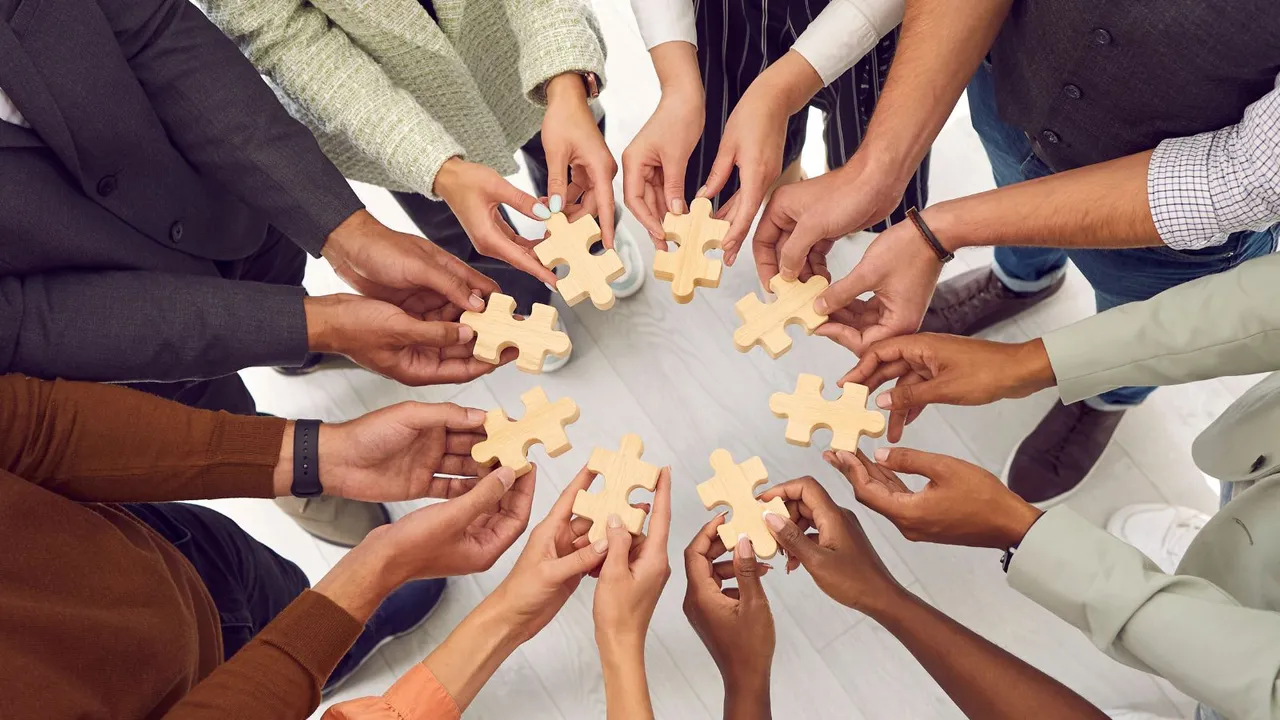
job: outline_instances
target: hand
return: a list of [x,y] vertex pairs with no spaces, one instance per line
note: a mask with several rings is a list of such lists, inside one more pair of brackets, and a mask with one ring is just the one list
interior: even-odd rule
[[[1019,497],[985,469],[952,457],[903,448],[879,448],[875,454],[877,462],[873,462],[860,452],[855,456],[847,452],[825,453],[824,458],[850,481],[860,502],[889,519],[908,540],[1000,549],[1007,549],[1019,543],[1042,512]],[[895,471],[923,476],[930,481],[920,492],[913,492],[901,480]]]
[[[466,493],[476,485],[481,469],[471,456],[471,448],[485,438],[483,427],[485,412],[477,409],[463,408],[451,403],[432,404],[416,402],[403,402],[343,423],[322,425],[319,434],[319,467],[326,494],[356,500],[382,502],[427,498],[453,498]],[[288,475],[292,476],[292,444],[286,446]]]
[[[837,602],[870,615],[895,601],[905,591],[889,572],[866,536],[857,517],[849,510],[836,505],[823,487],[813,477],[804,477],[771,487],[759,497],[763,501],[781,497],[787,505],[791,517],[785,518],[770,512],[765,513],[766,524],[788,556],[807,569],[819,587]],[[804,532],[809,526],[817,529],[817,534]]]
[[798,52],[791,50],[755,79],[734,108],[725,126],[716,156],[705,184],[697,197],[714,197],[723,189],[736,165],[740,188],[716,213],[717,218],[730,220],[731,225],[722,242],[725,265],[732,265],[769,189],[781,174],[787,123],[790,116],[802,109],[822,85],[821,77]]
[[1055,384],[1056,380],[1042,341],[1037,339],[1022,343],[1012,344],[941,334],[925,333],[879,341],[863,351],[856,366],[840,380],[840,384],[851,382],[862,384],[873,390],[891,378],[897,378],[896,387],[876,397],[876,406],[890,410],[888,440],[894,443],[900,441],[904,425],[911,423],[928,404],[981,405],[1003,399],[1024,397]]
[[609,515],[607,531],[608,552],[600,571],[595,593],[593,609],[597,645],[602,649],[610,645],[642,649],[654,609],[670,575],[667,548],[671,512],[670,499],[670,469],[663,468],[657,481],[652,512],[649,517],[648,534],[635,541],[616,515]]
[[705,100],[700,81],[694,87],[665,89],[655,111],[622,154],[624,198],[628,208],[647,230],[659,250],[668,250],[662,221],[666,213],[681,214],[687,212],[685,200],[685,172],[690,157],[702,134],[705,121]]
[[601,133],[588,102],[584,80],[577,73],[564,73],[547,82],[546,92],[548,104],[542,127],[542,141],[547,156],[549,205],[550,212],[560,212],[583,191],[583,211],[598,216],[603,244],[607,248],[613,249],[614,219],[615,214],[612,181],[617,171],[617,165]]
[[[738,542],[732,560],[715,561],[727,551],[716,530],[726,521],[721,513],[704,525],[686,549],[684,555],[687,580],[684,610],[686,616],[715,661],[724,679],[727,705],[733,698],[754,688],[757,706],[767,708],[769,678],[776,641],[773,616],[760,579],[769,569],[768,564],[758,563],[750,539],[743,537]],[[722,589],[722,582],[736,578],[737,588]],[[759,702],[759,693],[764,693],[765,702]]]
[[787,279],[806,279],[805,265],[812,265],[816,251],[824,267],[826,254],[835,240],[868,227],[887,218],[900,203],[909,178],[897,179],[865,152],[858,152],[844,166],[814,178],[778,188],[767,205],[753,239],[753,251],[758,273],[763,283],[779,272]]
[[533,637],[552,619],[568,599],[588,572],[600,566],[608,548],[607,538],[588,545],[586,535],[591,525],[590,519],[572,517],[572,506],[578,490],[586,490],[595,475],[584,468],[564,490],[545,519],[533,529],[526,546],[510,573],[490,597],[515,624],[521,642]]
[[[831,318],[815,331],[860,355],[869,344],[888,338],[916,332],[919,328],[943,266],[932,249],[910,222],[902,222],[883,232],[871,243],[862,259],[848,276],[832,284],[815,300],[815,309]],[[875,292],[870,300],[859,300],[858,296],[867,292]]]
[[[474,330],[456,322],[462,313],[451,304],[423,312],[416,318],[393,304],[355,295],[341,294],[304,299],[310,351],[342,354],[369,370],[407,385],[414,386],[466,382],[491,372],[496,367],[473,357]],[[519,354],[510,348],[500,357],[504,364]]]
[[434,190],[450,207],[479,252],[489,257],[501,260],[543,281],[554,285],[557,277],[538,260],[532,249],[536,243],[517,234],[502,216],[499,208],[505,204],[533,220],[546,221],[551,213],[547,207],[532,196],[518,189],[488,166],[453,157],[446,161],[437,173]]
[[339,276],[361,294],[399,306],[407,312],[417,314],[421,306],[437,307],[446,301],[460,308],[484,311],[484,297],[499,289],[496,283],[468,266],[458,258],[423,238],[394,231],[384,226],[365,210],[359,210],[330,233],[322,252]]

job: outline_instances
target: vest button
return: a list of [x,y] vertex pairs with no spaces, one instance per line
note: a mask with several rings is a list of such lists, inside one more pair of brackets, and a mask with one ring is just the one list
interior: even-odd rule
[[102,197],[107,197],[114,193],[119,185],[114,175],[107,175],[100,179],[96,187],[98,194]]
[[1070,99],[1077,100],[1082,97],[1082,92],[1080,88],[1073,84],[1068,84],[1063,87],[1063,92],[1066,97]]
[[1102,28],[1098,28],[1094,30],[1093,35],[1094,42],[1099,45],[1107,45],[1111,43],[1113,38],[1110,32]]
[[1044,130],[1041,134],[1042,139],[1048,144],[1055,145],[1060,142],[1060,138],[1056,133],[1051,130]]
[[176,244],[181,241],[184,231],[184,227],[182,221],[177,221],[172,224],[169,230],[169,236],[172,242]]

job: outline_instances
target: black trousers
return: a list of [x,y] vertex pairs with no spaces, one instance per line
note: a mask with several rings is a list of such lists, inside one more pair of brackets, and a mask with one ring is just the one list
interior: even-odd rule
[[213,599],[220,616],[225,659],[229,659],[310,585],[307,577],[296,565],[255,540],[228,518],[203,506],[181,503],[124,504],[125,509],[173,544],[196,569]]
[[[767,2],[716,2],[712,0],[696,0],[696,25],[698,36],[698,56],[706,94],[707,118],[703,137],[693,151],[686,173],[686,195],[691,198],[704,183],[714,161],[729,115],[755,78],[787,52],[798,37],[827,5],[829,0],[771,0]],[[815,95],[808,106],[819,109],[825,117],[824,136],[828,168],[842,167],[859,147],[884,85],[899,38],[896,28],[847,72]],[[907,208],[924,207],[927,199],[928,160],[927,156],[909,183],[901,204],[887,217],[870,228],[878,232],[904,219]],[[802,111],[789,118],[783,160],[784,169],[798,158],[805,140],[807,113]],[[730,198],[739,186],[736,170],[713,203],[717,207]]]

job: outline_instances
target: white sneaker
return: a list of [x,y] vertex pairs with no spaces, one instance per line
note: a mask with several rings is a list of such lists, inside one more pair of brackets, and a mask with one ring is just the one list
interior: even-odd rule
[[[572,347],[569,352],[562,356],[552,355],[548,354],[543,362],[542,369],[542,373],[549,373],[557,371],[567,365],[572,357]],[[557,317],[554,329],[565,333],[565,328],[562,319]]]
[[1145,711],[1129,709],[1105,710],[1106,715],[1113,720],[1177,720],[1174,718],[1170,718]]
[[625,271],[622,276],[610,283],[616,297],[620,300],[635,295],[644,285],[647,274],[640,248],[635,239],[624,224],[619,224],[615,230],[614,241],[614,248],[621,258]]
[[1209,516],[1190,508],[1161,504],[1138,504],[1122,508],[1109,519],[1106,528],[1110,533],[1141,551],[1167,573],[1173,574],[1189,546],[1203,526],[1209,520]]

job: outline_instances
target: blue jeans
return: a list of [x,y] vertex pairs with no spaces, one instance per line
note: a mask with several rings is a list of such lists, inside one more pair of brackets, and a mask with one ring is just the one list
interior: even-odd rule
[[[1208,275],[1228,270],[1247,260],[1274,252],[1280,232],[1280,225],[1267,230],[1232,233],[1223,245],[1192,251],[1179,251],[1163,246],[1119,250],[1063,249],[1035,247],[999,247],[995,249],[993,271],[1014,292],[1034,292],[1052,284],[1064,273],[1069,258],[1094,288],[1097,312],[1130,302],[1148,299],[1172,287]],[[978,70],[967,89],[973,127],[979,135],[991,163],[996,184],[1001,187],[1054,173],[1033,153],[1030,140],[1021,130],[1002,121],[997,114],[993,77],[986,64]],[[1087,401],[1097,409],[1121,409],[1138,405],[1154,387],[1127,387],[1111,390]]]

